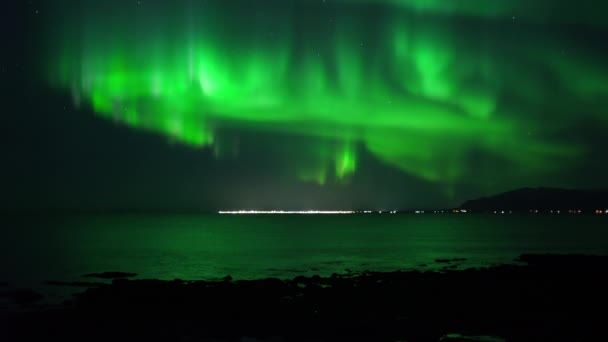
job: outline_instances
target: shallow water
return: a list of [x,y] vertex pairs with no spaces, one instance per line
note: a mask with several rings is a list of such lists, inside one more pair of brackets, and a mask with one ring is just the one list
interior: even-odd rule
[[465,215],[442,214],[350,215],[125,215],[82,215],[58,217],[11,217],[0,233],[0,281],[8,281],[12,286],[32,287],[46,280],[89,280],[80,276],[86,273],[112,271],[136,272],[139,278],[184,279],[213,279],[230,275],[236,279],[271,277],[287,278],[302,275],[341,273],[352,271],[440,268],[446,265],[433,262],[439,258],[466,258],[459,268],[509,262],[522,253],[567,253],[608,254],[608,217],[591,216]]

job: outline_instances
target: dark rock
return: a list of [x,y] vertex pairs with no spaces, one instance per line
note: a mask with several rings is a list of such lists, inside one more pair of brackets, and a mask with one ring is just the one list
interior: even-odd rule
[[103,272],[101,273],[92,273],[83,275],[83,277],[97,278],[106,279],[127,278],[134,277],[138,275],[136,273],[120,272]]
[[460,262],[468,260],[465,258],[454,258],[452,259],[436,259],[435,262],[438,263],[443,263]]
[[[183,339],[209,341],[236,341],[244,336],[265,340],[274,335],[283,340],[437,341],[448,336],[454,341],[486,335],[502,336],[509,341],[604,341],[605,316],[596,314],[608,306],[608,271],[605,257],[579,256],[525,256],[520,257],[521,264],[492,266],[480,269],[429,271],[366,272],[358,275],[323,277],[317,275],[310,277],[300,276],[288,281],[272,278],[268,279],[229,281],[178,281],[114,279],[111,284],[88,288],[73,298],[73,304],[54,311],[45,310],[29,315],[15,315],[7,326],[10,334],[18,335],[21,340],[40,340],[51,336],[51,340],[87,340],[93,331],[100,340],[136,340],[159,341]],[[575,265],[594,265],[594,267],[579,267]],[[458,337],[451,332],[463,332]],[[447,262],[446,267],[458,266]]]
[[114,280],[113,278],[111,284],[116,286],[120,286],[123,285],[128,284],[129,280],[125,278],[115,278]]
[[560,255],[550,254],[523,254],[515,260],[523,263],[524,262],[531,266],[547,268],[561,268],[576,269],[589,268],[598,269],[596,268],[604,269],[608,268],[608,256],[580,255],[570,255],[564,254]]
[[44,298],[44,296],[30,289],[18,289],[2,293],[0,296],[12,299],[16,304],[24,305],[31,304],[38,302]]
[[94,282],[80,282],[76,281],[74,282],[54,281],[47,281],[42,284],[60,286],[82,287],[91,287],[104,285],[104,283]]

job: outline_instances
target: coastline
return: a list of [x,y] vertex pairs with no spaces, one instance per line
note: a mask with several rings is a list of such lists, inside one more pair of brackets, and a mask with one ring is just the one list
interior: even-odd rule
[[523,264],[502,265],[476,269],[429,271],[366,272],[359,274],[335,274],[329,277],[299,276],[288,281],[274,278],[254,280],[233,280],[230,276],[220,281],[154,280],[131,280],[116,277],[110,284],[96,283],[60,306],[7,314],[3,319],[8,340],[48,339],[53,340],[199,340],[203,341],[288,340],[467,341],[460,334],[470,336],[495,336],[510,341],[544,340],[561,341],[593,341],[603,336],[603,315],[596,315],[608,305],[608,256],[572,255],[522,255],[517,261]]

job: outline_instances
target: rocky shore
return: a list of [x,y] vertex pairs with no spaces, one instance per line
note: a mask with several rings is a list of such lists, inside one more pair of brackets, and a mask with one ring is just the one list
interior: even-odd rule
[[495,266],[479,269],[430,271],[368,272],[360,274],[302,277],[291,279],[232,280],[231,276],[219,281],[153,280],[129,280],[123,277],[114,279],[110,284],[96,283],[61,306],[4,314],[0,339],[6,341],[32,340],[89,341],[286,341],[322,341],[345,340],[391,341],[597,341],[605,339],[604,328],[608,303],[608,257],[575,255],[522,255],[517,264]]

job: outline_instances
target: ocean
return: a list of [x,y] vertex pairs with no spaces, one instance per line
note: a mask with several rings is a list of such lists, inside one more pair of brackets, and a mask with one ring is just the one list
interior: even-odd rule
[[343,215],[241,215],[187,214],[181,215],[114,214],[110,215],[94,215],[11,217],[0,233],[0,280],[17,287],[37,288],[44,281],[88,281],[82,275],[95,272],[116,271],[138,273],[137,278],[212,280],[230,275],[234,279],[252,279],[269,277],[290,278],[300,275],[327,275],[352,272],[438,269],[447,265],[434,260],[448,258],[465,258],[457,268],[475,267],[512,262],[519,255],[525,253],[559,253],[608,254],[608,216],[572,215],[391,214]]

